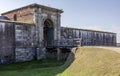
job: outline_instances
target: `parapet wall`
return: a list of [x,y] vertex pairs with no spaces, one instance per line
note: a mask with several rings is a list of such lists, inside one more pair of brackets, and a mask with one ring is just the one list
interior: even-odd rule
[[61,39],[66,39],[77,38],[81,38],[81,44],[84,46],[116,46],[116,33],[108,32],[99,31],[89,30],[81,29],[71,28],[67,27],[69,28],[63,27],[61,27]]

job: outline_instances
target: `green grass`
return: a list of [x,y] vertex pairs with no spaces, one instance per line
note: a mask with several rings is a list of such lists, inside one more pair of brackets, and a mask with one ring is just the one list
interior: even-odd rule
[[78,47],[80,48],[76,51],[74,60],[72,64],[65,70],[61,73],[60,73],[56,76],[120,76],[120,53],[114,52],[116,51],[111,51],[115,48],[111,49],[106,49],[94,47]]
[[18,63],[10,64],[0,65],[0,76],[52,76],[57,75],[55,74],[59,72],[55,70],[60,68],[58,67],[61,66],[64,62],[59,61],[50,59],[48,60],[43,60],[37,61],[33,61]]

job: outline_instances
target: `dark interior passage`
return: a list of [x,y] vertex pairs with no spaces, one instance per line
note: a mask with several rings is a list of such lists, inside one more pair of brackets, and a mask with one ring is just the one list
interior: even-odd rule
[[44,23],[44,42],[45,46],[52,46],[53,45],[54,37],[54,29],[52,21],[48,19],[48,21],[47,19]]

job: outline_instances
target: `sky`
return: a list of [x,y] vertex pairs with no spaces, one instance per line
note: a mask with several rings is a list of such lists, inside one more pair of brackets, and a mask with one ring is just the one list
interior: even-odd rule
[[117,33],[117,42],[119,42],[120,44],[120,0],[0,0],[0,13],[1,13],[17,8],[31,4],[36,3],[52,7],[60,9],[63,9],[64,13],[62,13],[61,18],[61,25],[67,27],[71,27],[83,29],[87,29],[96,30],[112,32]]

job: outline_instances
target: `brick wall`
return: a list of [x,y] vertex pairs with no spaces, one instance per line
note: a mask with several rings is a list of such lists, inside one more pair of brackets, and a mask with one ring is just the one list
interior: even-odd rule
[[33,16],[34,18],[33,14],[34,16],[33,9],[29,7],[25,7],[27,8],[24,8],[17,10],[6,13],[2,14],[2,15],[6,16],[12,20],[13,22],[16,14],[16,21],[28,23],[33,23],[33,18],[34,20]]

